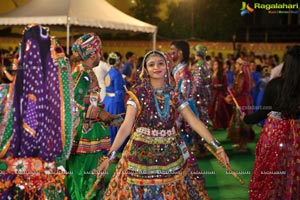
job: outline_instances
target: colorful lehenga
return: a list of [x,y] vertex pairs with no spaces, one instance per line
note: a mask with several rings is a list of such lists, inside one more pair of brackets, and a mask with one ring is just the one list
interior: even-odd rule
[[18,68],[15,80],[11,83],[6,102],[0,128],[0,169],[2,173],[0,175],[0,199],[62,199],[67,198],[64,185],[65,172],[61,172],[56,168],[60,165],[68,158],[71,147],[72,135],[72,95],[70,69],[69,62],[62,48],[58,43],[55,38],[49,36],[47,31],[44,27],[34,24],[26,26],[20,48],[18,61]]
[[[176,118],[178,114],[176,109],[184,104],[188,104],[179,92],[170,92],[170,96],[166,95],[157,95],[150,85],[142,85],[133,89],[134,94],[129,101],[133,101],[137,106],[137,114],[133,130],[129,140],[118,163],[105,194],[104,199],[168,199],[172,200],[177,199],[209,199],[209,198],[201,182],[201,178],[199,168],[191,164],[195,161],[192,157],[187,158],[187,149],[182,138],[180,136],[175,124]],[[169,105],[169,110],[166,109]]]
[[[78,116],[78,120],[72,148],[71,154],[67,162],[67,170],[72,173],[69,173],[66,179],[66,185],[72,199],[85,199],[85,195],[90,191],[96,179],[96,175],[95,171],[98,165],[98,160],[107,152],[110,147],[109,131],[98,121],[95,121],[99,112],[104,109],[104,105],[100,103],[100,98],[99,94],[100,90],[97,79],[93,71],[82,68],[83,70],[73,73],[74,99],[77,105]],[[99,198],[103,195],[103,191],[97,187],[90,195],[89,199]]]
[[291,119],[282,119],[280,113],[276,112],[271,112],[268,117],[263,129],[259,140],[256,147],[256,157],[252,177],[249,186],[250,192],[249,199],[254,200],[260,199],[261,200],[277,199],[292,200],[300,199],[300,134],[300,121]]

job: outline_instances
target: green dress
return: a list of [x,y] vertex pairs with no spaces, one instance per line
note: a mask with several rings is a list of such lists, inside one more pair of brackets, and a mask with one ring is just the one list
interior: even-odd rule
[[[97,115],[104,106],[99,103],[100,99],[99,95],[100,89],[95,75],[92,70],[83,70],[73,73],[74,101],[77,105],[78,115],[75,116],[74,123],[77,124],[76,131],[74,137],[71,154],[66,164],[68,175],[66,179],[66,185],[69,191],[71,197],[75,200],[81,200],[85,199],[85,195],[91,190],[92,186],[96,180],[96,174],[92,172],[97,168],[99,159],[103,156],[103,153],[107,152],[110,147],[109,131],[99,122],[95,122],[92,116]],[[90,195],[89,199],[99,199],[103,194],[103,188],[97,187]]]

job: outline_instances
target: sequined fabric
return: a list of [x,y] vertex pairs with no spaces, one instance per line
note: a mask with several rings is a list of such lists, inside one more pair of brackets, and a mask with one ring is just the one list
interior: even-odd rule
[[211,72],[203,62],[203,60],[199,60],[193,67],[192,65],[192,74],[195,80],[196,91],[195,92],[193,96],[195,100],[199,115],[200,120],[207,126],[208,124],[209,119],[208,112],[208,105],[211,103],[212,99],[212,76]]
[[[198,110],[197,110],[195,101],[193,96],[195,92],[194,78],[186,63],[182,62],[177,65],[172,69],[172,73],[176,84],[176,88],[183,94],[184,98],[188,100],[189,101],[189,105],[195,114],[195,115],[199,116]],[[194,135],[193,131],[186,121],[184,121],[181,115],[179,115],[176,120],[177,127],[181,130],[181,134],[182,136],[189,145],[192,145],[192,139]]]
[[[195,81],[195,78],[192,73],[189,69],[189,67],[186,62],[181,62],[173,68],[172,72],[174,80],[175,80],[176,88],[181,92],[184,97],[188,102],[190,107],[196,116],[199,117],[201,113],[198,112],[199,110],[197,106],[196,101],[200,99],[196,98],[195,98],[197,86],[198,82]],[[197,165],[194,152],[200,145],[201,148],[201,139],[198,134],[194,132],[187,122],[184,121],[181,115],[179,115],[176,120],[176,124],[180,131],[180,135],[185,141],[193,150],[192,154],[192,158],[189,163],[191,168],[192,166],[196,167]],[[205,186],[205,181],[204,176],[199,175],[201,180],[201,184]],[[204,117],[204,115],[201,116]]]
[[265,124],[256,148],[256,157],[254,165],[253,174],[249,186],[250,193],[248,197],[252,200],[263,200],[276,199],[293,200],[300,199],[300,134],[299,136],[300,128],[300,120],[280,119],[274,115],[270,115],[267,120],[266,124]]
[[[36,176],[32,175],[34,169],[42,173],[37,168],[47,163],[59,163],[66,160],[70,152],[72,136],[72,95],[70,69],[69,62],[57,40],[49,35],[46,28],[36,24],[32,24],[25,27],[19,53],[17,74],[9,92],[4,117],[0,127],[1,131],[0,146],[1,170],[4,171],[12,167],[25,169],[25,173],[14,173],[8,172],[0,175],[0,182],[13,183],[8,190],[0,188],[0,199],[32,199],[36,198],[43,199],[49,198],[49,195],[64,197],[64,177],[60,178],[50,174],[46,176],[53,182],[45,180],[46,175]],[[35,181],[35,187],[29,187],[29,181]],[[27,168],[31,163],[35,163],[31,168]],[[40,162],[32,162],[36,159],[40,160]],[[12,159],[16,162],[11,163]],[[24,190],[20,190],[23,186]]]
[[[153,94],[153,88],[146,86],[136,87],[133,91],[137,98],[141,107],[142,112],[137,116],[132,134],[124,150],[121,158],[112,177],[105,195],[104,199],[171,199],[209,199],[209,198],[199,178],[191,174],[194,169],[190,168],[190,158],[185,160],[178,144],[182,141],[175,126],[175,121],[178,114],[176,110],[182,103],[187,102],[181,96],[171,91],[171,105],[169,118],[165,123],[160,119],[156,110]],[[163,99],[158,98],[160,107],[165,105]]]

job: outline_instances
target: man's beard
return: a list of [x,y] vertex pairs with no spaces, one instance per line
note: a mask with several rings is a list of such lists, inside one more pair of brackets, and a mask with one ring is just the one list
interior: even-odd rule
[[94,67],[98,66],[100,61],[100,57],[97,56],[97,60],[96,58],[93,63],[93,67]]

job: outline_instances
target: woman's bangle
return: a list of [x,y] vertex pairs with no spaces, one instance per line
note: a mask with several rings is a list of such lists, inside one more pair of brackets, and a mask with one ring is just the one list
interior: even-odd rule
[[116,151],[112,151],[108,153],[107,156],[109,160],[110,161],[116,158]]
[[210,145],[215,151],[215,153],[218,149],[223,148],[218,140],[214,138],[210,143]]

